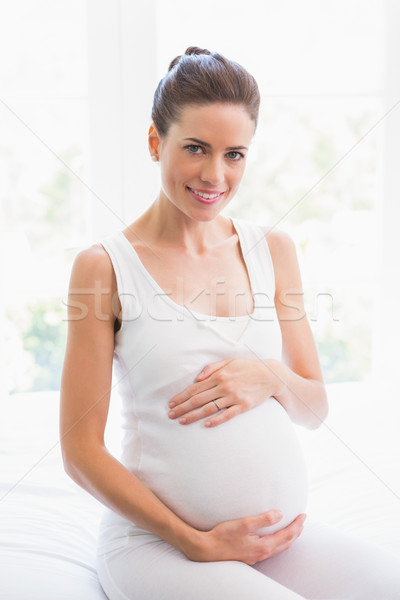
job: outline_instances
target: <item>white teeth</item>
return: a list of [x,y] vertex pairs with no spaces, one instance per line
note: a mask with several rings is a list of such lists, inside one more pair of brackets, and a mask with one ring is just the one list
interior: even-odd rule
[[220,193],[215,194],[211,194],[203,193],[194,189],[192,191],[201,197],[205,198],[206,199],[214,199],[220,195]]

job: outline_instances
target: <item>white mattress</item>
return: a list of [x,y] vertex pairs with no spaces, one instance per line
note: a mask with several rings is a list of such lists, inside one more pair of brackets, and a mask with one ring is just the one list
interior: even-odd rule
[[[58,441],[58,393],[37,393],[13,396],[1,401],[0,444],[0,583],[1,597],[10,600],[106,600],[97,580],[94,564],[95,543],[101,506],[71,481],[63,472]],[[314,519],[322,520],[355,535],[372,541],[394,552],[400,553],[400,444],[397,433],[399,420],[390,396],[379,397],[370,384],[337,384],[329,387],[331,412],[326,425],[313,432],[297,429],[308,460],[310,479],[310,496],[308,512]],[[113,397],[114,406],[108,429],[109,448],[118,453],[118,397]]]
[[96,534],[101,506],[64,474],[58,441],[58,394],[52,393],[17,395],[2,401],[1,414],[0,461],[1,465],[0,500],[0,597],[9,600],[106,600],[98,582],[94,564]]
[[400,441],[399,433],[400,417],[400,405],[397,392],[376,392],[377,384],[366,382],[328,385],[330,413],[326,422],[316,431],[298,430],[307,457],[310,481],[310,498],[307,512],[313,517],[363,539],[371,541],[395,553],[400,554]]

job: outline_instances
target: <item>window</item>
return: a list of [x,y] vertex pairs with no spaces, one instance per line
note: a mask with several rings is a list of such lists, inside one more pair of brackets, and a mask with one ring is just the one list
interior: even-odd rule
[[[182,0],[135,2],[97,0],[42,1],[33,6],[26,0],[17,0],[7,8],[9,18],[0,25],[3,54],[10,58],[2,63],[1,151],[6,173],[2,208],[3,305],[0,309],[5,327],[3,346],[8,392],[58,388],[65,338],[65,297],[70,267],[77,251],[136,218],[154,199],[159,182],[148,156],[146,137],[153,91],[172,58],[193,44],[219,51],[245,65],[259,82],[263,99],[260,120],[242,187],[226,213],[285,229],[294,237],[298,247],[308,312],[318,345],[326,382],[366,379],[379,361],[384,366],[393,325],[388,316],[382,328],[374,326],[387,298],[375,292],[384,288],[381,257],[399,250],[392,233],[398,210],[393,200],[387,205],[387,194],[396,199],[397,189],[388,155],[396,155],[399,124],[383,117],[397,97],[396,84],[384,73],[385,47],[396,39],[396,3],[373,0],[366,9],[361,0],[284,2],[207,0],[195,6]],[[392,281],[393,263],[386,268],[385,282]],[[389,53],[392,63],[399,54],[392,48]],[[388,85],[392,85],[391,100],[388,106]]]
[[26,0],[17,0],[7,6],[7,18],[2,20],[1,35],[2,55],[8,58],[1,63],[2,94],[0,147],[5,177],[1,203],[2,223],[1,247],[2,263],[2,317],[4,332],[2,348],[5,379],[1,384],[10,392],[58,389],[61,364],[64,351],[66,328],[64,309],[60,299],[65,290],[72,258],[78,248],[89,243],[91,228],[90,205],[87,188],[80,182],[88,179],[88,114],[86,6],[78,0],[71,0],[54,3],[42,0],[33,4]]

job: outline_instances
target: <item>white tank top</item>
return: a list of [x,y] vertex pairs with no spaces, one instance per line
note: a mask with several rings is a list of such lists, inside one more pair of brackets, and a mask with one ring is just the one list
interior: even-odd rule
[[239,316],[231,317],[208,315],[191,310],[192,314],[198,319],[207,321],[209,326],[212,327],[222,335],[235,341],[238,341],[243,334],[249,323],[250,319],[250,315]]
[[[142,481],[181,518],[198,529],[207,529],[224,520],[260,514],[272,508],[282,509],[284,517],[278,526],[263,529],[263,533],[278,529],[289,523],[305,508],[306,480],[303,457],[286,410],[273,398],[266,398],[262,404],[214,428],[205,428],[203,420],[185,426],[168,418],[169,400],[192,383],[207,364],[227,358],[262,359],[271,358],[281,360],[282,340],[274,303],[275,286],[272,260],[264,234],[260,227],[247,221],[230,217],[237,234],[247,269],[254,301],[254,312],[235,321],[228,318],[198,319],[193,312],[175,302],[165,293],[146,269],[131,244],[120,230],[101,241],[114,266],[122,312],[122,324],[115,336],[114,375],[122,401],[124,428],[121,462]],[[110,512],[104,522],[101,538],[104,544],[120,538],[121,531],[134,535],[140,528]]]

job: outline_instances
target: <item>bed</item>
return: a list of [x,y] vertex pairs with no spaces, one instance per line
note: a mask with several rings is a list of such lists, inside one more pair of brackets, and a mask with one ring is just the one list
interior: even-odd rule
[[[46,392],[14,395],[1,400],[0,477],[0,583],[1,597],[10,600],[107,600],[97,580],[94,560],[97,529],[102,507],[63,473],[58,436],[58,392]],[[393,394],[378,394],[372,382],[328,385],[331,410],[327,421],[320,429],[311,432],[297,429],[308,461],[310,484],[309,515],[386,548],[392,552],[400,553],[400,443],[398,437],[399,412],[395,409]],[[118,453],[119,399],[114,394],[107,432],[107,444],[112,452]]]

